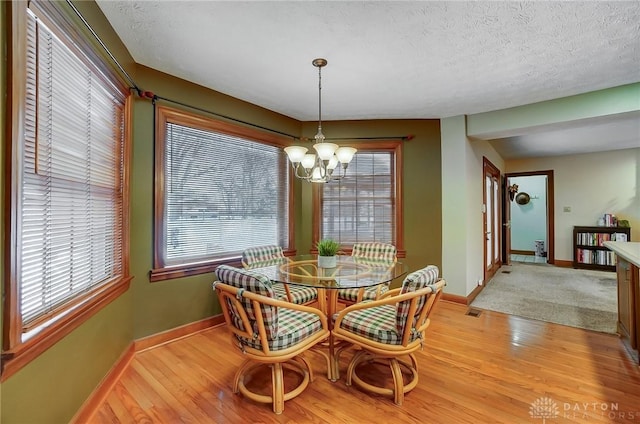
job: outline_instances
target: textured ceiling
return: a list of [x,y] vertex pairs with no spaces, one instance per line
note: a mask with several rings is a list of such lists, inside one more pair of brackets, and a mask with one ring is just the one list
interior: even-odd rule
[[314,58],[325,57],[329,62],[322,72],[323,120],[394,118],[437,118],[495,110],[593,91],[640,81],[640,2],[571,1],[493,2],[421,1],[417,2],[355,1],[99,1],[98,4],[137,62],[303,121],[317,120],[317,69],[310,64]]

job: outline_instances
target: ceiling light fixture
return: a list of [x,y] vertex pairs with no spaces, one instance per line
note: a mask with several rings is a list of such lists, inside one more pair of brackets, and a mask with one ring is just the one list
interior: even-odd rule
[[[325,137],[322,132],[321,103],[321,68],[327,65],[327,59],[318,58],[312,61],[313,65],[318,68],[319,80],[318,89],[319,87],[318,103],[319,107],[318,118],[318,131],[314,138],[315,142],[313,146],[317,154],[307,153],[308,148],[301,146],[289,146],[284,149],[294,169],[294,173],[296,177],[310,182],[323,183],[344,178],[348,166],[357,150],[352,147],[341,147],[333,143],[325,142]],[[339,162],[341,165],[341,171],[340,175],[334,175],[334,171]]]

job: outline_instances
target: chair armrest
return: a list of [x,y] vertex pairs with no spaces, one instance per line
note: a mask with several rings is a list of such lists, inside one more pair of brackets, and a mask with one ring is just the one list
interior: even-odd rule
[[392,296],[396,296],[400,294],[401,290],[401,288],[397,288],[388,291],[380,296],[379,300]]
[[[274,306],[280,308],[294,310],[311,313],[319,316],[324,329],[328,329],[327,316],[321,311],[319,309],[304,305],[297,304],[257,294],[246,290],[242,290],[241,296],[248,299],[262,304]],[[215,282],[214,287],[218,289],[233,293],[236,297],[240,289],[221,282]]]
[[[414,297],[437,292],[437,291],[442,289],[446,284],[444,280],[440,280],[435,283],[418,290],[402,294],[386,296],[377,300],[354,304],[345,308],[339,312],[334,324],[334,328],[339,328],[342,320],[346,314],[353,311],[371,308],[384,305],[394,305],[402,301],[410,299]],[[397,293],[402,289],[395,289],[390,292]]]

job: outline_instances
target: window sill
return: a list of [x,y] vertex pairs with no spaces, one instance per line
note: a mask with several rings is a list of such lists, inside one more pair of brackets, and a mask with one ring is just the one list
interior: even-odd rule
[[3,382],[45,351],[51,347],[115,299],[128,290],[132,277],[123,278],[91,296],[80,306],[70,313],[28,340],[12,349],[2,352],[2,368],[0,372],[0,382]]
[[[185,277],[195,275],[210,273],[214,272],[217,267],[224,264],[242,268],[241,257],[236,256],[217,260],[199,264],[189,264],[160,268],[155,268],[150,271],[149,276],[150,282],[155,282]],[[290,249],[284,250],[285,256],[293,256],[296,254],[296,250]]]
[[153,269],[150,271],[149,278],[150,282],[156,282],[202,274],[211,273],[220,265],[224,264],[241,267],[240,258],[234,258],[201,264],[197,265],[191,264],[179,266]]

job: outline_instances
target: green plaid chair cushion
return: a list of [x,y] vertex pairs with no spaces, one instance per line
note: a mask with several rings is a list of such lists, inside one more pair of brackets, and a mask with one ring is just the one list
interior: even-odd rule
[[[359,291],[359,288],[354,288],[350,289],[338,289],[338,299],[351,302],[356,302]],[[373,286],[365,288],[362,300],[375,300],[377,292],[378,286]],[[388,284],[384,284],[380,289],[380,294],[383,294],[389,290]]]
[[[354,262],[364,264],[370,266],[375,270],[376,268],[385,269],[394,264],[396,257],[396,248],[392,245],[381,243],[357,243],[353,245],[352,255]],[[338,292],[338,299],[349,302],[356,302],[359,291],[358,287],[350,289],[340,289]],[[362,300],[376,300],[377,286],[365,288],[363,295]],[[380,295],[389,290],[389,282],[380,288]]]
[[268,245],[266,246],[262,246],[249,248],[243,251],[242,256],[242,261],[247,267],[252,268],[271,265],[279,263],[285,258],[282,248],[276,245]]
[[288,299],[286,291],[284,284],[280,283],[273,283],[272,281],[272,288],[277,298],[284,301],[288,301]]
[[[270,280],[265,276],[254,272],[233,267],[226,265],[220,265],[215,272],[217,279],[222,282],[231,286],[244,289],[257,294],[277,299],[279,297],[274,291]],[[270,305],[262,305],[259,311],[255,311],[251,302],[246,297],[239,300],[244,308],[249,319],[254,325],[253,331],[257,334],[256,318],[257,314],[261,314],[264,322],[267,338],[270,340],[277,338],[278,328],[278,308]],[[244,330],[239,315],[232,303],[228,302],[234,323],[236,327]]]
[[266,260],[253,262],[249,265],[244,262],[245,266],[244,264],[245,269],[253,269],[258,268],[269,267],[275,265],[279,265],[289,261],[288,260],[285,256],[281,258],[274,258]]
[[[348,331],[379,343],[399,345],[402,341],[402,333],[399,333],[395,325],[396,319],[396,308],[392,305],[382,305],[376,307],[354,311],[345,315],[341,323],[341,328]],[[421,337],[418,332],[413,331],[409,341],[413,341]]]
[[[285,349],[296,344],[314,334],[322,329],[321,321],[318,315],[306,312],[289,310],[285,308],[279,308],[278,313],[278,330],[274,338],[268,340],[269,349],[275,351]],[[256,334],[253,339],[249,339],[238,337],[239,342],[243,345],[258,349],[262,349],[260,341]]]
[[[242,261],[246,269],[252,269],[272,266],[284,263],[289,260],[285,257],[281,246],[269,245],[246,249],[242,255]],[[290,302],[298,304],[306,304],[317,299],[317,291],[313,288],[300,286],[290,285],[289,290],[291,297]],[[274,283],[272,286],[278,297],[285,301],[289,301],[285,288],[281,283]]]
[[[418,290],[437,282],[439,274],[438,266],[432,265],[427,266],[427,267],[411,273],[404,279],[401,289],[401,294]],[[396,306],[397,311],[396,320],[396,325],[398,333],[402,333],[409,318],[410,299],[405,301],[401,302]],[[426,302],[426,296],[419,299],[414,317],[413,317],[411,325],[415,325],[415,321],[419,316]]]
[[[312,287],[298,286],[291,284],[289,286],[289,291],[292,297],[291,302],[297,304],[306,304],[313,301],[317,299],[317,289]],[[287,300],[285,291],[285,295],[284,299]]]
[[352,256],[356,257],[381,260],[390,262],[396,260],[397,251],[395,246],[390,244],[377,242],[369,242],[367,243],[357,243],[353,245],[352,252]]

